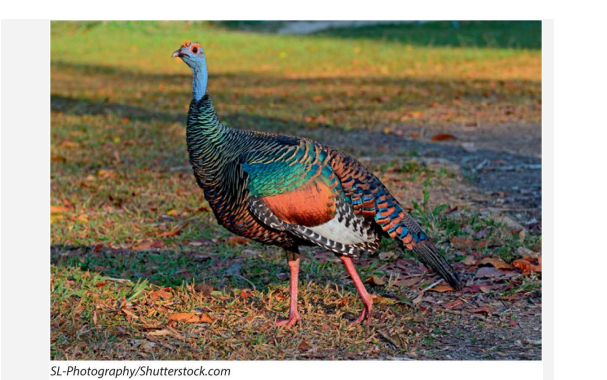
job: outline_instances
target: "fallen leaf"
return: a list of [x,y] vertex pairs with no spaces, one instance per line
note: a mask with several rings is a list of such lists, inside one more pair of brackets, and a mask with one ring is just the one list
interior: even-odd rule
[[[541,273],[542,269],[541,268],[541,261],[539,261],[538,265],[536,265],[532,264],[529,260],[523,259],[517,259],[512,262],[512,265],[521,271],[524,276],[528,275],[532,273]],[[532,259],[534,258],[530,258],[528,259]]]
[[203,323],[213,323],[214,321],[210,316],[209,314],[205,313],[203,313],[200,318],[200,322]]
[[471,313],[478,314],[491,314],[492,312],[492,310],[486,306],[482,306],[482,307],[471,309],[467,309],[466,311]]
[[452,309],[456,308],[461,305],[464,304],[464,301],[460,299],[456,299],[456,300],[449,302],[443,305],[444,308],[448,309]]
[[487,245],[487,241],[475,241],[472,239],[455,236],[451,238],[451,242],[454,248],[462,250],[465,250],[469,248],[474,249],[484,249]]
[[162,329],[164,330],[159,330],[153,331],[148,333],[148,335],[155,336],[162,336],[173,335],[172,331],[171,331],[167,329]]
[[519,247],[516,252],[518,255],[524,258],[525,257],[537,258],[541,256],[542,255],[538,252],[535,252],[525,247]]
[[102,169],[97,172],[97,175],[100,177],[106,178],[115,177],[117,176],[115,172],[111,170],[106,170]]
[[70,140],[65,140],[61,142],[57,145],[68,147],[78,147],[81,145],[77,142],[74,142]]
[[86,216],[82,215],[81,215],[77,217],[76,220],[81,222],[84,223],[88,223],[88,218]]
[[381,286],[385,285],[386,283],[385,279],[382,277],[375,275],[373,275],[365,280],[365,283],[372,285]]
[[379,258],[382,260],[387,260],[391,258],[394,254],[394,252],[392,251],[385,251],[387,252],[382,252],[379,254]]
[[461,263],[467,265],[467,266],[471,266],[476,265],[477,261],[474,257],[475,256],[469,255],[468,257],[467,255],[465,259],[461,261]]
[[161,241],[157,241],[145,240],[136,245],[132,246],[132,250],[139,251],[143,250],[147,250],[155,248],[163,248],[165,244]]
[[230,247],[233,247],[237,245],[242,245],[249,244],[250,242],[250,240],[246,238],[239,236],[231,236],[228,240],[228,242],[227,242]]
[[312,348],[307,344],[308,343],[304,341],[303,343],[302,341],[298,347],[298,349],[300,352],[304,352],[309,350]]
[[479,268],[475,275],[476,278],[491,278],[500,277],[504,274],[500,270],[493,267],[482,267],[480,268]]
[[411,277],[403,279],[398,279],[397,282],[398,285],[410,287],[422,281],[422,276],[414,276],[412,277]]
[[98,288],[103,287],[106,285],[107,285],[107,281],[102,281],[94,285]]
[[191,323],[212,323],[213,321],[211,317],[206,313],[202,314],[202,316],[199,316],[193,313],[177,313],[169,316],[169,320],[180,322]]
[[390,305],[399,303],[399,300],[395,299],[395,298],[380,296],[373,296],[373,302],[379,304],[385,304]]
[[172,210],[167,211],[166,215],[169,216],[174,216],[179,215],[179,212],[174,209],[170,209]]
[[378,332],[382,338],[383,338],[387,341],[393,346],[398,349],[399,348],[403,345],[402,341],[399,335],[397,334],[390,334],[388,331],[384,330],[378,330]]
[[165,289],[161,289],[153,292],[152,293],[150,297],[153,299],[157,299],[159,298],[166,299],[170,299],[172,296],[172,294]]
[[209,297],[211,296],[211,294],[214,290],[213,286],[206,284],[199,284],[195,286],[195,290],[203,294],[204,296]]
[[441,141],[452,140],[456,140],[456,138],[454,135],[445,133],[439,133],[441,134],[437,134],[431,137],[431,141]]
[[55,213],[55,214],[67,212],[69,211],[69,209],[65,207],[61,206],[55,206],[51,205],[51,213]]
[[492,257],[486,257],[478,261],[477,265],[479,265],[479,266],[488,264],[498,269],[513,269],[512,265],[509,264],[505,262],[500,258]]
[[178,235],[188,224],[188,222],[187,222],[182,225],[172,230],[159,234],[158,237],[168,237]]
[[65,157],[61,156],[60,156],[55,155],[51,156],[51,161],[56,162],[65,162],[68,160]]
[[448,285],[438,285],[430,289],[427,290],[430,292],[437,292],[441,293],[446,292],[451,292],[455,290],[450,286]]
[[139,317],[131,311],[125,308],[121,310],[129,317],[138,320],[139,318]]
[[492,216],[492,218],[495,222],[501,223],[505,226],[511,229],[517,230],[521,230],[525,228],[521,225],[521,224],[509,217],[507,216],[496,215]]
[[246,299],[250,297],[251,295],[251,291],[247,289],[243,290],[242,290],[240,294],[240,297]]

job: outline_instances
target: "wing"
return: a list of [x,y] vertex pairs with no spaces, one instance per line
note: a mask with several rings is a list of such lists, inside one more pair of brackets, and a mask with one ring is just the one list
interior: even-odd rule
[[409,249],[413,249],[418,243],[429,239],[417,222],[409,216],[398,202],[389,192],[379,179],[358,161],[347,155],[328,147],[334,158],[331,163],[335,173],[338,177],[347,201],[352,204],[356,215],[360,215],[377,225],[392,238],[399,240]]
[[336,253],[356,256],[362,252],[377,249],[380,239],[369,222],[356,214],[352,204],[347,201],[340,182],[329,163],[332,157],[319,144],[306,140],[301,140],[300,144],[267,151],[254,151],[241,156],[240,160],[243,170],[248,176],[247,188],[250,194],[249,209],[260,221],[271,228],[289,232],[300,238],[324,247]]

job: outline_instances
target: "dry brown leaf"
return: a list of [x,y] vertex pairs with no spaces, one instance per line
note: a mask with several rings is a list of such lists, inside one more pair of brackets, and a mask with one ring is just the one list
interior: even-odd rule
[[51,157],[51,161],[56,162],[67,162],[67,159],[65,157],[56,155],[52,155]]
[[399,300],[398,300],[394,298],[387,297],[376,295],[378,296],[373,296],[373,302],[379,304],[385,304],[390,305],[399,303]]
[[65,140],[61,142],[57,145],[68,147],[79,147],[80,145],[80,143],[71,141],[72,140]]
[[298,345],[298,349],[300,352],[304,352],[307,351],[311,349],[311,347],[308,343],[304,341],[305,342],[300,343],[299,347]]
[[135,245],[130,248],[136,251],[147,250],[155,248],[163,248],[165,244],[161,241],[157,240],[153,241],[149,240],[145,240],[136,245]]
[[474,249],[479,249],[483,248],[487,245],[486,241],[482,241],[478,242],[470,238],[466,238],[455,236],[451,238],[451,242],[454,248],[462,250],[465,250],[469,248]]
[[136,314],[129,310],[123,307],[122,312],[123,312],[129,317],[138,320],[139,318]]
[[383,277],[375,275],[373,275],[365,280],[365,283],[372,285],[381,286],[385,285],[386,283],[385,279]]
[[175,229],[159,234],[158,237],[168,237],[178,235],[188,224],[188,222],[187,222],[182,225],[178,227]]
[[70,210],[66,207],[62,206],[55,206],[51,205],[51,213],[55,213],[55,214],[67,212]]
[[383,261],[388,260],[394,255],[394,251],[384,251],[386,252],[381,252],[378,257]]
[[169,320],[188,323],[199,323],[201,318],[197,315],[193,313],[176,313],[169,316]]
[[461,299],[457,299],[443,305],[444,308],[448,309],[452,309],[457,308],[463,304],[466,303]]
[[455,290],[450,286],[448,285],[438,285],[430,289],[428,289],[428,291],[433,292],[437,292],[441,293],[446,292],[451,292]]
[[401,286],[405,286],[410,287],[418,283],[422,280],[423,277],[421,275],[419,276],[414,276],[407,278],[403,279],[399,279],[397,280],[397,284]]
[[153,331],[148,333],[148,335],[155,336],[162,336],[173,335],[173,334],[170,330],[166,329],[162,329],[164,330],[159,330]]
[[169,320],[173,321],[189,323],[212,323],[213,319],[206,313],[204,313],[200,316],[193,313],[176,313],[169,316]]
[[431,137],[431,141],[441,141],[452,140],[456,140],[456,138],[454,135],[445,133],[439,133],[441,134],[437,134]]
[[165,288],[166,289],[155,290],[157,291],[152,292],[151,296],[150,296],[152,299],[156,299],[160,298],[164,299],[168,299],[172,298],[172,294]]
[[466,311],[470,313],[481,314],[491,314],[492,312],[492,310],[486,306],[482,306],[482,307],[471,309],[467,309]]
[[383,338],[396,348],[400,348],[403,344],[402,340],[398,334],[392,334],[386,330],[378,330],[378,332],[382,338]]
[[105,178],[115,177],[118,175],[112,170],[106,170],[102,169],[97,172],[97,176]]
[[233,247],[237,245],[245,245],[250,243],[250,240],[246,238],[239,236],[231,236],[228,240],[228,242],[227,242],[230,247]]
[[505,262],[500,258],[492,257],[486,257],[482,259],[477,263],[479,266],[488,264],[498,269],[513,269],[512,265],[509,264]]
[[490,278],[501,277],[504,273],[499,270],[499,269],[492,267],[483,267],[479,268],[475,275],[476,278]]
[[204,296],[209,297],[214,290],[213,286],[206,284],[199,284],[195,286],[195,290],[203,294]]
[[470,266],[476,265],[477,261],[474,257],[475,256],[469,255],[468,257],[467,255],[465,259],[460,262],[465,265]]
[[512,265],[521,271],[523,275],[529,275],[532,271],[532,267],[531,269],[532,264],[528,261],[524,259],[517,259],[512,262]]
[[251,295],[251,291],[247,289],[243,290],[242,290],[240,294],[240,297],[246,299],[250,297]]

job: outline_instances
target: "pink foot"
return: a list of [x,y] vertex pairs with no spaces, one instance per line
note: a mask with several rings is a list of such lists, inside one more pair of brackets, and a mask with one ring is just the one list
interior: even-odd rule
[[294,312],[289,314],[289,318],[285,320],[277,320],[275,325],[280,326],[291,327],[295,325],[301,320],[301,316],[298,312]]
[[366,326],[369,326],[371,321],[371,314],[374,296],[368,293],[365,288],[363,283],[357,273],[351,258],[344,256],[339,257],[345,265],[347,270],[351,277],[353,281],[361,299],[364,305],[364,308],[361,314],[356,320],[352,322],[352,326],[358,324],[364,321]]
[[359,324],[364,321],[365,326],[369,326],[371,322],[372,304],[373,304],[371,296],[369,300],[368,301],[363,299],[364,304],[365,304],[362,312],[360,316],[355,320],[351,322],[351,325],[355,325]]

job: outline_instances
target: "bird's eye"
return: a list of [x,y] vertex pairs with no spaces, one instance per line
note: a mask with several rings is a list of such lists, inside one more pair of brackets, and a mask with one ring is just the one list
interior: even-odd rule
[[197,47],[193,47],[192,50],[193,53],[196,54],[198,53],[198,48]]

